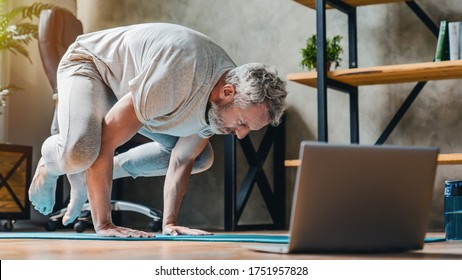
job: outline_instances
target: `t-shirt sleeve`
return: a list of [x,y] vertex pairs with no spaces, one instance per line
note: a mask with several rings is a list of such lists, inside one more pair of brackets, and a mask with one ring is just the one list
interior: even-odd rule
[[142,71],[127,83],[133,96],[135,111],[138,118],[143,124],[157,120],[161,122],[163,117],[168,117],[176,113],[183,106],[191,92],[191,87],[194,77],[194,71],[187,71],[195,68],[195,59],[184,54],[183,50],[171,50],[159,52],[154,58],[144,62]]

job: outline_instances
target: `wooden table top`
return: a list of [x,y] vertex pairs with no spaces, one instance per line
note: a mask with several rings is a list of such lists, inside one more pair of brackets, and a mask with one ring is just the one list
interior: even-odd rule
[[[375,254],[278,254],[257,252],[243,247],[244,243],[228,242],[198,242],[180,241],[176,242],[168,241],[121,241],[77,240],[48,240],[36,239],[32,240],[22,239],[0,239],[0,259],[4,260],[47,259],[55,260],[68,259],[102,259],[107,260],[156,259],[203,260],[207,259],[218,260],[264,260],[269,259],[292,260],[363,260],[367,259],[384,260],[412,260],[429,259],[433,260],[444,259],[462,259],[462,242],[445,242],[427,243],[422,250],[411,251],[403,253]],[[287,232],[262,232],[234,232],[225,234],[283,234]],[[429,233],[427,237],[443,237],[444,233]]]

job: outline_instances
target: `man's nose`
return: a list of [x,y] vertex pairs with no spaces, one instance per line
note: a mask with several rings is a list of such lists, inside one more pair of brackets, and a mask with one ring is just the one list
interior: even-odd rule
[[246,127],[237,127],[235,131],[236,135],[239,139],[243,139],[250,131],[250,128]]

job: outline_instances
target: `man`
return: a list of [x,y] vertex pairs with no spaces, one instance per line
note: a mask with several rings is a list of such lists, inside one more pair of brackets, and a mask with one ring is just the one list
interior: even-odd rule
[[[253,130],[258,130],[269,124],[277,125],[286,106],[285,98],[287,94],[285,83],[277,77],[277,72],[270,66],[254,63],[237,67],[222,48],[202,34],[178,25],[157,23],[133,25],[101,31],[80,36],[63,57],[58,70],[58,90],[59,94],[58,113],[59,134],[49,137],[42,146],[42,155],[29,191],[30,200],[37,210],[44,214],[50,213],[53,207],[57,176],[67,173],[71,186],[71,200],[62,223],[67,224],[76,219],[88,194],[94,227],[98,236],[137,237],[152,237],[149,233],[113,225],[111,218],[110,196],[113,178],[128,176],[151,176],[166,175],[164,189],[163,233],[172,235],[183,234],[199,235],[208,233],[204,231],[178,226],[176,222],[181,202],[191,174],[208,169],[213,161],[213,154],[208,139],[214,134],[234,134],[241,139]],[[145,144],[114,157],[114,150],[138,132],[155,142]]]

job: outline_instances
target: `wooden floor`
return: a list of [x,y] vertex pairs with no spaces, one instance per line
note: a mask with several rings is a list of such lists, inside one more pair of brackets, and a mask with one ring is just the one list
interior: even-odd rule
[[[262,253],[243,248],[244,243],[212,242],[132,241],[106,241],[84,240],[32,240],[0,239],[0,260],[25,260],[30,259],[35,260],[42,259],[55,260],[68,259],[72,260],[78,259],[82,260],[89,259],[120,260],[142,259],[195,260],[202,260],[206,259],[217,260],[235,259],[253,260],[276,259],[286,260],[293,259],[301,260],[308,259],[326,260],[333,259],[351,259],[355,260],[368,259],[384,260],[389,259],[411,260],[428,259],[462,259],[462,242],[447,242],[429,243],[421,250],[397,254],[344,254],[340,255],[328,254],[282,254]],[[241,232],[239,234],[267,234],[275,232]],[[428,235],[434,237],[442,237],[442,233]]]

